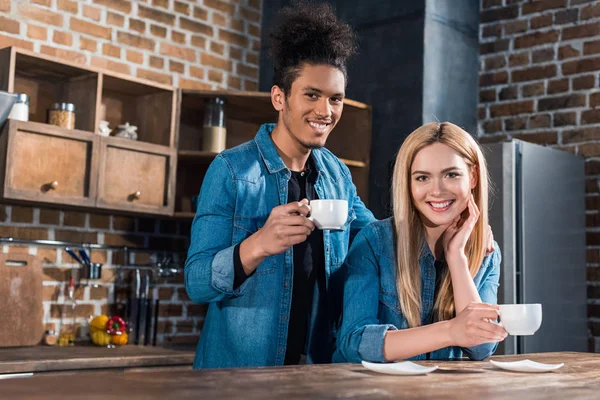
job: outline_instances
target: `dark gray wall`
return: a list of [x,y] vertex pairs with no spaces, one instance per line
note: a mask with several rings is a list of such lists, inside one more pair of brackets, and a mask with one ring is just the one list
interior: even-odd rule
[[[338,17],[352,25],[359,37],[359,53],[348,64],[349,81],[347,92],[347,97],[369,104],[373,107],[373,127],[370,174],[369,207],[379,219],[389,215],[391,168],[398,149],[407,135],[424,122],[430,122],[429,116],[434,115],[443,120],[450,120],[474,130],[476,123],[478,73],[477,68],[477,26],[479,15],[478,0],[459,1],[453,0],[328,0],[335,6]],[[272,64],[268,58],[269,34],[275,21],[276,12],[291,2],[288,0],[263,0],[263,25],[261,42],[260,91],[270,91],[272,84]],[[470,67],[462,74],[464,51],[475,52],[475,57],[468,58]],[[465,11],[473,14],[466,29],[463,22]],[[443,43],[458,42],[446,51]],[[475,45],[465,38],[474,35]],[[474,98],[465,101],[461,99],[468,94]],[[474,7],[470,9],[459,3],[467,3]],[[430,100],[424,101],[424,92]],[[424,59],[430,66],[425,68]],[[344,134],[335,130],[333,134]]]
[[450,121],[462,127],[470,133],[475,134],[477,125],[478,85],[478,66],[479,50],[478,37],[479,15],[479,0],[460,1],[450,0],[426,0],[423,88],[423,123],[435,121]]

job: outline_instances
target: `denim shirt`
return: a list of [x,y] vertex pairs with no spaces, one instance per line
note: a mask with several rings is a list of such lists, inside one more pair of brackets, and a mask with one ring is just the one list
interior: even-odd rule
[[[375,222],[364,228],[357,236],[351,248],[344,266],[346,273],[342,322],[341,328],[338,332],[337,348],[333,358],[333,362],[359,362],[363,360],[373,362],[386,362],[383,353],[384,336],[388,330],[405,329],[409,327],[408,322],[402,313],[397,293],[395,244],[393,220],[389,218],[385,220]],[[483,303],[496,304],[501,256],[496,242],[495,251],[484,259],[480,268],[473,280]],[[421,325],[430,323],[433,310],[436,278],[435,258],[426,245],[419,261],[421,270],[422,304]],[[487,343],[469,348],[450,347],[439,349],[430,353],[430,359],[442,359],[461,358],[463,351],[470,359],[481,360],[491,355],[496,349],[498,343]],[[416,360],[426,359],[426,353],[410,358]]]
[[[287,203],[290,172],[280,157],[270,137],[274,124],[264,124],[253,140],[220,153],[210,165],[204,179],[192,228],[190,245],[185,266],[185,282],[187,293],[193,302],[209,304],[195,358],[194,368],[202,368],[284,365],[293,283],[293,249],[266,258],[243,284],[234,290],[234,247],[263,226],[273,208]],[[328,310],[312,308],[307,335],[307,362],[331,362],[335,338],[334,323],[341,311],[343,276],[339,272],[348,250],[349,243],[359,230],[375,219],[357,195],[349,170],[340,160],[325,148],[311,150],[318,172],[315,188],[320,199],[348,199],[348,219],[342,231],[323,231],[327,293],[321,293],[315,288],[313,304],[319,305],[318,296],[327,295]]]

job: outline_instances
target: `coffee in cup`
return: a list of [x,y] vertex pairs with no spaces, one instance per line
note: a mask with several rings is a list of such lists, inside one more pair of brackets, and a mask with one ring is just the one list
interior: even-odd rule
[[347,200],[325,200],[314,200],[310,201],[310,206],[311,210],[309,219],[313,222],[318,229],[325,230],[341,230],[346,222],[348,215],[348,204]]
[[501,324],[510,335],[519,336],[532,335],[540,328],[542,321],[542,304],[507,304],[505,305],[500,305],[499,314]]

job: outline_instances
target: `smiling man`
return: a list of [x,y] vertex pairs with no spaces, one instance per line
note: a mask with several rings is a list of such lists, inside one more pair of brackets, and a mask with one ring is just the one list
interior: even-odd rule
[[[341,117],[347,80],[346,59],[354,53],[354,34],[348,25],[338,21],[329,5],[300,4],[282,11],[280,24],[272,35],[272,55],[275,67],[274,82],[271,92],[272,104],[278,112],[278,123],[262,125],[254,140],[223,152],[215,158],[205,175],[192,228],[191,241],[185,268],[186,289],[192,301],[209,304],[194,364],[195,368],[238,367],[330,362],[334,348],[335,325],[341,309],[342,293],[340,268],[348,250],[349,242],[360,229],[375,219],[357,195],[348,168],[323,146]],[[308,218],[308,202],[314,199],[343,199],[348,201],[348,219],[342,231],[317,230]]]

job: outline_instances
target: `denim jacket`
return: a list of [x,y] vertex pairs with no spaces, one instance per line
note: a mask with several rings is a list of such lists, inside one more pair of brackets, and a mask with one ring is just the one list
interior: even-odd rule
[[[273,208],[287,203],[290,172],[280,157],[270,137],[274,124],[264,124],[253,140],[219,154],[211,164],[204,178],[192,227],[190,246],[185,266],[185,282],[187,293],[193,302],[209,304],[195,358],[194,368],[202,368],[284,365],[293,282],[293,249],[266,258],[242,285],[234,290],[234,247],[263,226]],[[334,322],[341,311],[343,277],[339,272],[348,250],[349,242],[360,229],[376,219],[357,195],[349,170],[337,157],[324,148],[311,150],[318,172],[315,189],[320,199],[348,199],[348,219],[342,231],[323,231],[327,283],[327,294],[320,293],[315,289],[313,305],[319,304],[318,296],[327,295],[328,310],[312,309],[307,336],[307,362],[330,363],[335,341]]]
[[[408,329],[408,323],[401,310],[397,293],[395,244],[393,220],[389,218],[385,220],[375,222],[364,228],[357,236],[349,252],[344,268],[346,275],[343,306],[342,325],[338,333],[337,348],[333,358],[333,362],[359,362],[363,360],[373,362],[385,362],[383,351],[384,336],[387,330]],[[482,301],[496,305],[501,256],[496,242],[495,251],[484,259],[479,271],[473,279]],[[419,261],[421,270],[422,298],[422,325],[430,323],[433,310],[436,275],[435,258],[426,245]],[[430,353],[430,359],[440,359],[461,358],[463,351],[470,359],[481,360],[491,355],[497,347],[497,343],[488,343],[468,348],[451,347],[439,349]],[[425,359],[427,354],[421,354],[410,359],[416,360]]]

